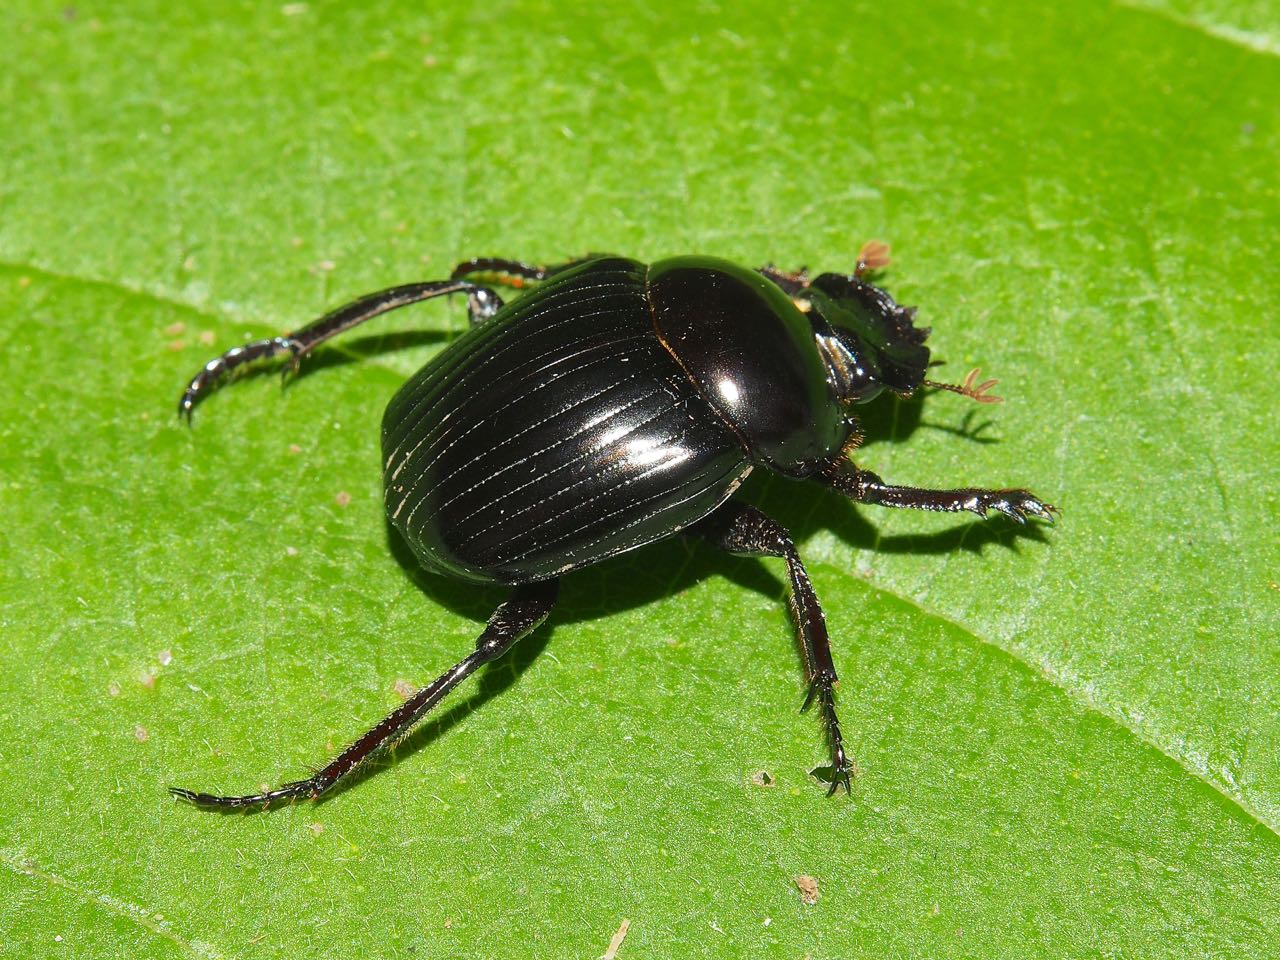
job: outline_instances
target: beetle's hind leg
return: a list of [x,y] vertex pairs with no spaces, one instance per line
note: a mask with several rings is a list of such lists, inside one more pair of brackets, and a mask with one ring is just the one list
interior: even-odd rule
[[920,509],[939,512],[970,511],[984,518],[992,510],[1007,516],[1022,525],[1030,515],[1052,524],[1056,508],[1042,501],[1029,491],[1018,488],[997,489],[979,488],[929,489],[888,484],[873,472],[860,469],[842,457],[831,463],[815,478],[854,500],[891,507]]
[[548,580],[515,588],[508,600],[498,606],[476,643],[475,650],[430,684],[417,692],[335,758],[307,779],[284,784],[280,788],[250,795],[224,796],[170,787],[170,794],[200,807],[226,810],[263,806],[282,800],[315,799],[326,793],[372,755],[398,742],[459,683],[484,664],[500,658],[519,640],[530,633],[545,620],[553,608],[558,591],[558,580]]
[[851,793],[852,764],[845,753],[835,705],[834,685],[837,681],[824,614],[791,536],[783,526],[751,505],[729,501],[686,532],[698,536],[732,553],[783,558],[786,562],[790,581],[790,609],[802,642],[809,682],[809,690],[802,709],[807,709],[817,701],[831,751],[831,766],[815,769],[813,774],[830,783],[829,796],[840,787]]
[[469,310],[474,318],[476,311],[494,313],[501,305],[501,300],[489,289],[464,280],[451,279],[406,284],[367,295],[334,310],[290,335],[259,340],[233,348],[207,363],[189,383],[179,402],[179,415],[190,417],[195,404],[227,375],[253,361],[273,357],[284,352],[291,353],[291,369],[296,367],[302,358],[321,343],[386,312],[428,299],[456,293],[467,293]]

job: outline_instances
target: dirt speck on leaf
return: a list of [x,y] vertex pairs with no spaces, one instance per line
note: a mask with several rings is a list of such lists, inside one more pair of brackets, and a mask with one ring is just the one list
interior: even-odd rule
[[800,892],[802,900],[806,905],[815,905],[820,898],[819,884],[817,878],[807,875],[799,875],[794,878],[795,883]]

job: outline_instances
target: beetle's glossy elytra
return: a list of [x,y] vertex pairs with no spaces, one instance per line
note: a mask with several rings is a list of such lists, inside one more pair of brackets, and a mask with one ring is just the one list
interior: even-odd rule
[[536,296],[521,298],[494,320],[478,326],[411,378],[391,401],[382,422],[387,515],[426,566],[461,577],[513,584],[549,578],[668,535],[706,514],[725,499],[751,466],[730,422],[717,415],[656,334],[643,265],[624,259],[595,260],[549,279]]
[[[425,567],[443,575],[511,587],[470,653],[312,776],[260,794],[226,796],[175,789],[174,794],[203,806],[236,807],[321,795],[373,753],[398,739],[467,675],[499,656],[551,614],[561,575],[675,534],[703,539],[732,552],[784,559],[809,679],[809,699],[819,703],[831,750],[831,764],[814,772],[831,786],[850,788],[851,763],[844,752],[833,690],[836,677],[823,611],[787,530],[733,494],[752,468],[820,482],[856,500],[890,506],[1052,519],[1052,508],[1024,490],[965,488],[938,490],[890,485],[847,459],[859,434],[853,407],[887,389],[906,396],[922,386],[941,387],[984,401],[993,382],[955,386],[926,380],[928,331],[914,326],[913,313],[866,280],[867,262],[848,274],[787,273],[767,266],[753,271],[710,257],[678,257],[648,265],[622,257],[598,256],[545,268],[510,260],[484,259],[461,263],[450,279],[394,287],[343,306],[294,334],[250,343],[211,360],[190,383],[179,406],[184,414],[227,373],[250,361],[288,351],[295,363],[318,344],[376,315],[415,302],[452,293],[466,294],[473,328],[412,376],[390,401],[381,424],[386,515]],[[505,306],[491,284],[534,288]]]

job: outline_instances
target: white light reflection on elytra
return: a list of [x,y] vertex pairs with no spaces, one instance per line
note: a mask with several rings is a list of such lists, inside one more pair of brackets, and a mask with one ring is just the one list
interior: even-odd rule
[[730,404],[736,404],[740,396],[740,391],[738,386],[732,379],[724,378],[719,381],[717,385],[719,392],[726,402]]
[[604,448],[612,445],[623,437],[634,428],[626,424],[620,424],[607,431],[599,437],[596,441],[600,447]]
[[638,466],[654,466],[664,470],[687,460],[690,454],[686,448],[679,446],[665,446],[649,438],[640,438],[630,442],[627,446],[628,451],[627,459]]

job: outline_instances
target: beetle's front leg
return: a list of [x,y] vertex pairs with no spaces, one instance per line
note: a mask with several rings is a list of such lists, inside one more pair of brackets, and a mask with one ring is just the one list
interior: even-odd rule
[[[875,240],[870,240],[865,243],[859,251],[854,272],[848,279],[855,281],[863,281],[867,275],[883,268],[890,263],[890,249],[888,244]],[[796,298],[809,288],[812,281],[807,268],[802,266],[797,271],[787,271],[779,269],[771,263],[755,269],[756,271],[782,288],[789,296]]]
[[970,511],[984,517],[993,509],[1023,524],[1028,516],[1035,516],[1052,524],[1056,508],[1044,502],[1025,489],[989,489],[981,488],[929,489],[888,484],[873,472],[861,469],[842,457],[829,464],[816,478],[854,500],[886,506],[944,512]]
[[815,769],[812,774],[830,783],[829,796],[842,786],[850,793],[852,766],[845,753],[835,706],[834,686],[837,681],[824,614],[789,532],[776,521],[750,505],[729,501],[687,531],[689,535],[699,536],[730,552],[749,555],[780,557],[786,560],[790,582],[790,609],[801,637],[810,686],[802,710],[806,710],[817,700],[827,734],[832,758],[831,766]]

